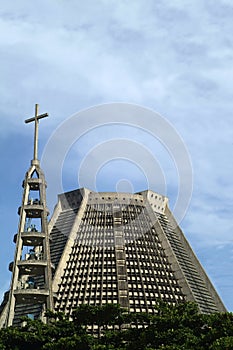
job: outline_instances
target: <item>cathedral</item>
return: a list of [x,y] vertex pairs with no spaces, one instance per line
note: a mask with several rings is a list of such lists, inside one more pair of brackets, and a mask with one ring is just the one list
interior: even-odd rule
[[100,305],[108,303],[118,304],[129,311],[153,313],[157,300],[163,300],[172,304],[188,301],[196,302],[201,313],[225,312],[226,310],[220,298],[186,239],[169,208],[167,197],[150,190],[134,193],[95,192],[85,188],[78,189],[58,195],[58,200],[50,220],[48,221],[49,212],[46,203],[46,181],[38,159],[38,130],[39,120],[49,115],[45,114],[38,115],[38,105],[36,105],[35,117],[24,122],[35,122],[34,151],[33,159],[23,181],[23,194],[22,203],[18,210],[19,218],[18,232],[13,238],[15,245],[15,258],[8,266],[12,274],[10,291],[6,291],[0,310],[0,327],[21,324],[21,317],[26,316],[47,322],[43,312],[47,309],[64,312],[69,315],[81,304]]

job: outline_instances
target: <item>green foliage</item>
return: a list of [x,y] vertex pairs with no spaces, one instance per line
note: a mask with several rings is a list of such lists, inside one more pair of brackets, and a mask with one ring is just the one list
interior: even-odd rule
[[211,347],[210,349],[213,350],[221,350],[225,349],[229,350],[233,350],[233,336],[227,337],[229,336],[221,338],[220,338],[215,341],[214,342]]
[[[130,313],[116,305],[109,304],[100,307],[98,306],[82,305],[73,313],[71,321],[64,313],[55,313],[48,311],[46,315],[49,320],[49,324],[44,324],[38,320],[24,319],[24,326],[20,328],[11,327],[0,330],[0,350],[71,350],[75,349],[86,350],[187,350],[207,350],[205,349],[215,350],[226,349],[233,350],[233,313],[219,313],[208,315],[200,314],[197,307],[194,303],[183,303],[172,306],[161,301],[156,307],[154,315],[150,315],[145,313]],[[93,336],[89,330],[96,330]]]

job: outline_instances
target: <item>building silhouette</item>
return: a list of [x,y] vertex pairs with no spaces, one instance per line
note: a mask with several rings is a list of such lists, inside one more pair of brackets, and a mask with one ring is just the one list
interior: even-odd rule
[[161,299],[171,303],[182,302],[186,300],[196,302],[201,312],[206,313],[221,311],[227,311],[201,265],[176,222],[168,206],[168,198],[149,190],[134,194],[124,193],[97,193],[84,188],[58,195],[58,201],[49,225],[51,241],[51,259],[56,268],[53,280],[53,289],[57,296],[55,304],[55,310],[65,312],[71,315],[73,310],[80,304],[102,305],[106,303],[117,303],[130,311],[153,313],[155,304]]
[[22,316],[27,316],[35,319],[40,318],[45,322],[44,311],[48,309],[64,312],[69,315],[81,304],[100,305],[108,303],[118,304],[130,311],[153,313],[158,300],[163,300],[173,304],[186,301],[195,301],[202,313],[224,312],[226,310],[216,291],[190,246],[170,210],[168,204],[168,198],[150,190],[134,194],[106,192],[98,193],[84,188],[60,194],[51,219],[47,221],[48,211],[46,203],[46,182],[37,157],[38,141],[38,122],[48,114],[38,115],[38,105],[36,105],[35,117],[25,121],[35,123],[34,148],[33,159],[24,179],[22,204],[18,211],[19,215],[19,228],[13,239],[16,245],[14,261],[10,263],[9,268],[12,273],[11,288],[6,293],[0,309],[0,327],[12,325],[20,325]]

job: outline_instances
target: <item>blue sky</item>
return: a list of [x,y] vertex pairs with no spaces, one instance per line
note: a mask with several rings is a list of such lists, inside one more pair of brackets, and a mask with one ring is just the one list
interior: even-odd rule
[[[21,184],[32,157],[32,142],[33,126],[24,124],[25,119],[33,116],[35,103],[39,103],[41,113],[49,112],[50,117],[40,123],[40,155],[44,154],[49,141],[64,122],[81,110],[97,105],[115,102],[135,104],[156,111],[168,121],[179,134],[190,155],[193,173],[193,188],[191,202],[181,225],[190,243],[229,310],[233,310],[232,292],[233,288],[233,222],[232,215],[233,181],[233,164],[232,160],[233,142],[232,112],[233,76],[233,5],[231,0],[206,1],[198,0],[194,2],[182,0],[160,1],[80,1],[19,1],[1,3],[0,13],[0,122],[1,181],[0,212],[1,232],[0,263],[2,267],[0,274],[0,295],[9,287],[10,277],[8,266],[14,255],[13,235],[17,230],[18,220],[17,209],[21,202],[22,191]],[[112,126],[108,125],[87,133],[71,144],[64,160],[62,172],[62,184],[65,191],[78,187],[77,173],[82,161],[86,161],[86,173],[82,170],[81,185],[89,185],[92,157],[96,156],[97,146],[106,143],[106,162],[116,145],[115,141],[124,138],[151,153],[160,170],[152,185],[152,190],[165,191],[173,208],[178,191],[178,173],[171,155],[157,139],[137,128],[124,125]],[[148,176],[145,163],[135,160],[133,152],[124,160],[125,150],[122,143],[122,158],[103,163],[96,176],[96,187],[98,191],[124,189],[139,191],[145,188]],[[48,198],[51,213],[56,200],[56,193],[49,189],[54,187],[50,180],[48,184]],[[108,122],[114,122],[110,114]]]

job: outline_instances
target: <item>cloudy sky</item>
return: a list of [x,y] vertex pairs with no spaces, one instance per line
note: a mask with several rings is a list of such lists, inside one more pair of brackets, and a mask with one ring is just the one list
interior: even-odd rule
[[[40,122],[40,155],[43,159],[44,170],[48,181],[48,201],[51,213],[56,201],[57,192],[84,186],[100,191],[140,191],[148,187],[168,196],[172,210],[181,191],[192,199],[180,225],[228,309],[233,311],[233,216],[233,164],[232,160],[233,142],[232,114],[233,108],[233,5],[231,0],[203,1],[173,0],[97,1],[32,1],[20,0],[12,2],[1,2],[0,17],[0,122],[1,181],[0,212],[1,233],[0,260],[0,295],[10,286],[10,275],[7,265],[14,257],[13,235],[17,230],[18,220],[17,209],[21,202],[22,190],[21,183],[32,159],[33,125],[24,124],[25,119],[33,116],[35,103],[40,103],[40,113],[49,112],[50,117]],[[127,105],[136,106],[135,123],[127,112]],[[178,136],[183,148],[177,148],[179,144],[173,141]],[[147,116],[147,110],[154,114],[154,121]],[[190,169],[190,157],[192,173],[187,174],[183,169]],[[61,165],[58,173],[56,166],[58,158]],[[61,183],[60,188],[54,185],[58,178]]]

